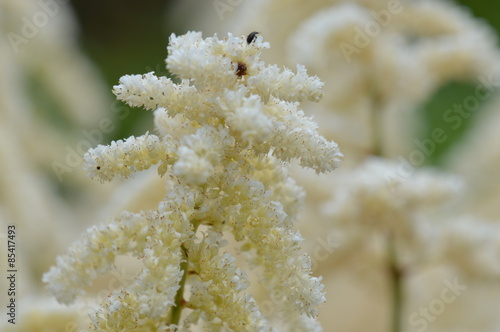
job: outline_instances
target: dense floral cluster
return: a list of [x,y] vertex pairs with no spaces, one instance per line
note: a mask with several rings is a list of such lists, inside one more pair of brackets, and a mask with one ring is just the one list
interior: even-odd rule
[[[155,211],[124,213],[107,225],[91,228],[45,276],[48,288],[61,302],[70,303],[98,276],[112,269],[116,255],[130,254],[140,259],[144,266],[134,283],[113,293],[92,317],[97,330],[113,331],[143,327],[165,330],[179,328],[185,329],[202,321],[213,330],[236,331],[265,331],[273,329],[271,320],[281,321],[280,327],[292,322],[296,327],[321,328],[314,321],[318,306],[325,301],[320,278],[311,276],[309,258],[300,251],[301,234],[292,227],[304,194],[288,174],[285,163],[293,159],[319,173],[335,169],[343,158],[336,145],[318,134],[317,125],[300,110],[299,101],[319,101],[322,83],[317,77],[308,77],[304,67],[298,66],[296,74],[287,69],[281,70],[276,66],[266,66],[260,59],[261,50],[270,47],[259,35],[249,44],[244,37],[202,38],[201,33],[191,32],[183,36],[171,36],[166,67],[180,79],[179,83],[152,73],[122,77],[114,92],[119,100],[154,111],[158,135],[146,134],[92,149],[85,155],[86,167],[91,176],[103,181],[124,177],[157,165],[159,174],[166,179],[167,195]],[[281,314],[276,317],[266,317],[250,294],[245,291],[249,283],[245,273],[238,268],[234,257],[222,249],[227,242],[222,236],[230,232],[252,266],[260,269],[262,281]],[[180,316],[181,308],[189,308],[189,314]]]

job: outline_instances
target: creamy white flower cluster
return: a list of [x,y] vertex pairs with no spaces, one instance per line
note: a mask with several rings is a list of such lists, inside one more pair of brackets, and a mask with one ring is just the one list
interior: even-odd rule
[[433,245],[429,247],[432,251],[431,260],[435,263],[450,262],[454,269],[460,272],[465,276],[472,280],[482,280],[480,281],[493,280],[497,281],[500,274],[500,240],[498,236],[500,232],[500,226],[497,221],[488,221],[482,220],[474,216],[461,215],[446,220],[438,229],[436,237],[439,236],[439,241],[433,241]]
[[[334,189],[330,198],[322,207],[322,213],[330,218],[331,226],[337,237],[338,244],[329,264],[360,252],[360,249],[373,248],[377,246],[377,241],[393,241],[398,253],[398,266],[402,268],[419,268],[440,265],[449,267],[470,278],[497,278],[500,274],[500,241],[497,236],[500,230],[498,223],[485,221],[473,216],[454,213],[462,202],[466,187],[460,177],[428,169],[421,169],[408,178],[402,178],[398,173],[398,164],[384,159],[369,159],[366,163],[355,169],[347,171],[344,176],[335,178],[330,184]],[[382,252],[375,250],[371,252],[372,258],[386,256],[387,252],[384,248]]]
[[[68,303],[98,276],[111,269],[116,255],[129,253],[142,260],[145,267],[135,281],[126,288],[113,292],[92,317],[97,330],[112,331],[139,328],[185,330],[197,324],[203,324],[211,330],[236,331],[272,331],[270,320],[281,320],[280,326],[291,324],[321,330],[315,319],[317,307],[325,301],[321,279],[311,276],[311,259],[300,251],[301,234],[292,227],[304,194],[288,174],[285,163],[293,159],[319,173],[334,170],[343,158],[336,144],[318,135],[316,123],[301,111],[298,103],[303,100],[318,101],[321,97],[322,82],[316,77],[308,77],[304,67],[298,66],[296,75],[288,69],[280,70],[275,66],[266,66],[260,59],[261,50],[270,46],[259,36],[249,42],[245,37],[203,38],[199,32],[190,32],[183,36],[172,35],[168,49],[167,68],[182,80],[178,83],[152,73],[122,77],[114,91],[118,98],[132,106],[141,106],[154,112],[158,136],[148,134],[92,149],[85,156],[86,166],[92,177],[105,181],[117,177],[125,177],[158,164],[158,172],[166,178],[168,193],[156,212],[126,213],[106,226],[92,228],[44,277],[49,289],[61,302]],[[249,282],[230,254],[220,250],[226,243],[222,236],[226,232],[232,234],[268,289],[278,317],[269,317],[245,290]],[[182,307],[189,313],[178,318]]]
[[[352,255],[364,245],[370,247],[379,242],[393,241],[401,261],[396,263],[403,265],[418,262],[425,253],[422,248],[428,248],[435,239],[436,218],[436,214],[457,201],[457,197],[463,192],[463,184],[459,178],[432,170],[421,170],[407,178],[400,177],[398,163],[376,158],[371,158],[364,164],[353,170],[347,172],[345,177],[335,179],[331,184],[334,190],[329,201],[324,203],[322,213],[329,218],[339,238],[339,245],[336,252],[337,256]],[[380,252],[373,252],[377,257]]]

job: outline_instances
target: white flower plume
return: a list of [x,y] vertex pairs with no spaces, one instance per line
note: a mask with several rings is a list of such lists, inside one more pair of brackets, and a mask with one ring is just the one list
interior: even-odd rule
[[[155,165],[167,183],[167,194],[156,211],[136,214],[126,213],[106,226],[91,229],[44,277],[50,291],[62,302],[70,303],[99,275],[111,269],[117,254],[132,254],[143,261],[144,269],[130,286],[113,292],[92,317],[95,329],[109,331],[140,328],[163,329],[186,329],[199,323],[212,330],[237,331],[271,331],[276,317],[267,317],[247,290],[248,282],[244,273],[237,266],[234,257],[220,250],[226,243],[222,236],[230,232],[250,262],[260,273],[261,282],[268,288],[283,328],[294,323],[321,329],[315,321],[318,306],[326,301],[320,277],[312,277],[310,257],[301,252],[302,237],[293,225],[304,194],[289,175],[285,164],[293,159],[319,173],[330,171],[338,167],[343,157],[336,144],[319,135],[317,124],[300,109],[300,101],[320,101],[322,83],[318,78],[308,76],[304,66],[297,66],[297,73],[266,64],[260,60],[261,51],[270,46],[259,36],[249,44],[245,37],[203,38],[199,32],[190,32],[183,36],[172,35],[168,49],[167,68],[181,79],[180,83],[151,74],[123,76],[113,90],[117,97],[131,106],[154,110],[158,136],[147,134],[91,149],[85,156],[86,167],[92,177],[106,182],[117,176],[125,178]],[[182,309],[190,310],[188,315],[180,315]]]

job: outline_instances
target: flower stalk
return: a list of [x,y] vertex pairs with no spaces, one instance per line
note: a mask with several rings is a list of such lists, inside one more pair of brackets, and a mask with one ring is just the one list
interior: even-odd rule
[[[403,276],[398,264],[396,242],[396,238],[390,231],[386,239],[387,245],[388,274],[391,291],[391,316],[390,320],[391,324],[391,332],[402,332],[403,294]],[[382,97],[374,91],[372,99],[372,121],[373,143],[373,155],[379,157],[383,157],[383,118],[382,110],[384,110],[382,103]]]
[[402,330],[403,297],[403,277],[402,272],[398,264],[395,242],[393,237],[389,237],[388,240],[389,274],[389,278],[391,290],[391,305],[392,309],[391,330],[389,331],[396,332],[401,332]]
[[169,323],[172,325],[178,325],[181,317],[182,310],[185,305],[184,294],[184,290],[188,272],[189,258],[187,250],[183,245],[181,245],[182,253],[183,253],[182,260],[180,264],[180,270],[184,273],[180,281],[180,287],[177,292],[175,296],[175,300],[170,315]]

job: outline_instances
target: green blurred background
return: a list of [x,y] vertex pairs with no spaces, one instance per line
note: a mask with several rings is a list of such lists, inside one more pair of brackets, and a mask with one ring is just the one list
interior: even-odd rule
[[[73,5],[80,28],[80,45],[102,73],[111,94],[111,89],[118,81],[121,76],[127,74],[137,74],[153,71],[160,75],[168,75],[164,65],[168,36],[173,32],[180,34],[198,27],[190,15],[198,9],[194,0],[187,5],[177,1],[151,0],[142,2],[130,0],[114,1],[82,1],[72,0]],[[451,139],[437,146],[437,151],[426,161],[430,164],[439,165],[443,155],[469,129],[475,114],[468,119],[468,123],[455,130],[451,130],[450,125],[443,122],[443,112],[456,102],[461,102],[464,97],[474,92],[475,85],[458,82],[453,82],[442,88],[426,105],[422,105],[422,115],[425,120],[427,130],[421,132],[421,137],[428,137],[432,128],[442,127]],[[117,120],[115,131],[111,133],[105,142],[130,136],[143,134],[145,130],[152,130],[151,113],[133,109],[124,120]],[[500,3],[491,0],[485,1],[462,0],[457,2],[470,8],[474,15],[487,21],[498,33],[500,29]],[[213,18],[214,25],[221,24],[214,11],[202,14]]]

